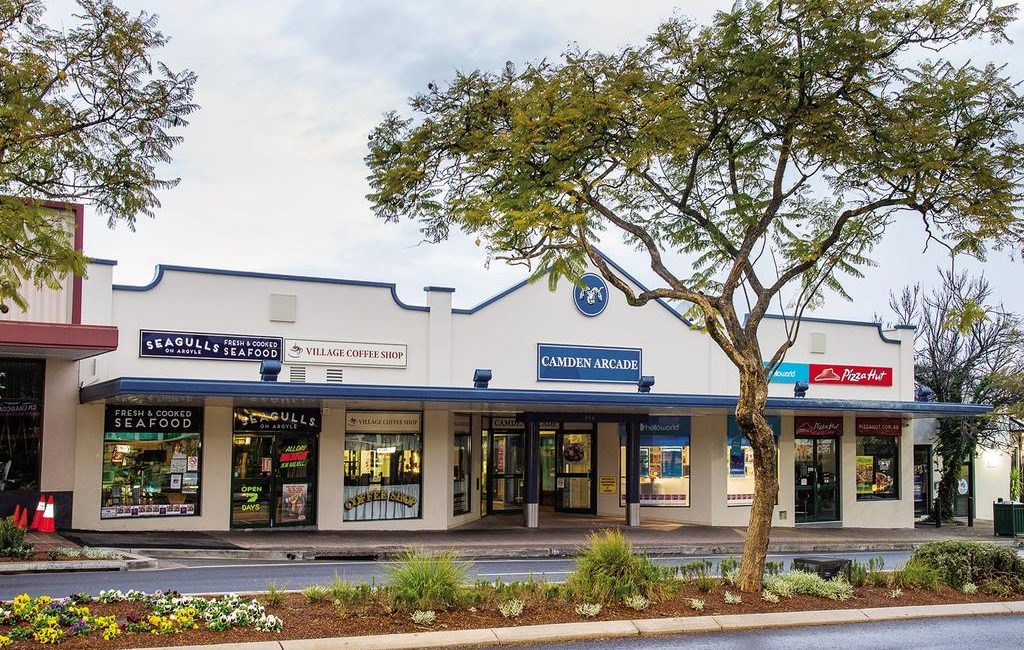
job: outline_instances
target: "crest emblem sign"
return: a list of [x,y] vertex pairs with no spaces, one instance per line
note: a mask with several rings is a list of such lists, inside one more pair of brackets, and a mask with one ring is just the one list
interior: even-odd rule
[[592,317],[600,315],[606,309],[608,298],[608,288],[603,278],[593,273],[587,273],[580,277],[580,284],[573,286],[573,294],[574,302],[578,311],[585,316]]

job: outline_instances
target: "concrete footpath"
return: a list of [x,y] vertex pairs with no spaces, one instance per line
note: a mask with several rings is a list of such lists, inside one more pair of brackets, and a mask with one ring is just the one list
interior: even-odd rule
[[763,629],[941,617],[1024,614],[1024,601],[1009,602],[832,610],[736,615],[701,616],[670,618],[570,623],[483,629],[440,631],[371,636],[279,641],[156,648],[149,650],[227,650],[231,648],[242,650],[404,650],[518,644],[622,638],[671,634],[729,632]]
[[[401,532],[297,530],[293,529],[211,532],[69,532],[64,535],[77,544],[108,548],[119,548],[151,557],[172,558],[176,557],[290,560],[386,559],[409,549],[452,550],[469,559],[573,556],[590,534],[600,529],[619,528],[637,549],[653,554],[696,555],[740,554],[745,536],[745,527],[713,527],[649,521],[636,528],[624,527],[620,520],[600,517],[550,517],[542,520],[540,528],[523,529],[520,517],[492,517],[447,531],[405,531]],[[973,529],[964,526],[924,527],[901,529],[805,527],[773,528],[770,549],[771,553],[908,550],[928,541],[958,539],[1020,544],[1016,539],[992,535],[992,522],[978,521]]]

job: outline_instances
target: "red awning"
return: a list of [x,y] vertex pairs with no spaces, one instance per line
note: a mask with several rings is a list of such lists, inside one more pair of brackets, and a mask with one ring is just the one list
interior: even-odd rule
[[0,356],[15,357],[47,358],[69,360],[79,360],[116,350],[118,343],[118,328],[111,326],[83,325],[14,321],[0,321]]

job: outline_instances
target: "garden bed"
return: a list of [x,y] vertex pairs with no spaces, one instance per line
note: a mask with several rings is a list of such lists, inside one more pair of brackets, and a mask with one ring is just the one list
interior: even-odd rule
[[[268,613],[280,617],[285,623],[280,633],[256,631],[250,628],[236,628],[218,632],[201,627],[176,634],[126,633],[108,641],[94,635],[66,638],[59,646],[71,650],[101,647],[115,649],[336,637],[415,632],[491,628],[525,625],[580,622],[584,620],[619,620],[708,615],[765,613],[899,606],[1011,601],[1021,597],[1000,597],[987,594],[968,595],[951,589],[932,591],[908,588],[896,599],[890,598],[890,589],[877,587],[858,587],[853,598],[845,601],[835,601],[814,596],[796,595],[773,604],[756,595],[743,594],[743,603],[726,605],[723,600],[726,589],[719,588],[710,593],[702,593],[693,585],[686,585],[679,593],[652,604],[644,611],[636,611],[622,605],[608,605],[594,618],[585,619],[576,613],[573,604],[566,602],[528,602],[522,614],[516,620],[503,617],[494,603],[448,611],[438,611],[434,625],[423,626],[413,623],[408,612],[388,611],[385,607],[374,605],[342,612],[332,603],[310,603],[300,594],[288,594],[280,605],[269,605],[262,599]],[[93,616],[112,616],[121,622],[130,619],[146,620],[150,612],[146,604],[139,602],[106,603],[88,604]],[[16,650],[42,647],[37,641],[13,641],[8,648]],[[690,599],[702,599],[706,605],[701,612],[690,607]],[[7,635],[10,626],[1,626],[0,634]]]

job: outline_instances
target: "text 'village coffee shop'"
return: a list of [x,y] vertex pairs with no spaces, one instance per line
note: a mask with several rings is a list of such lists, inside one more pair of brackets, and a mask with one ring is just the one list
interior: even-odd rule
[[[170,266],[159,266],[155,280],[144,286],[113,285],[110,262],[94,260],[83,288],[83,317],[119,328],[116,349],[75,363],[78,388],[48,396],[74,410],[73,466],[66,469],[73,528],[88,530],[215,530],[300,527],[327,530],[441,530],[496,516],[533,528],[565,516],[615,516],[633,525],[648,519],[726,526],[745,525],[755,491],[752,448],[734,421],[737,372],[712,342],[665,302],[630,308],[593,272],[579,286],[520,283],[471,308],[453,307],[454,288],[426,287],[422,304],[403,303],[392,284]],[[774,525],[913,526],[916,484],[911,423],[917,418],[975,414],[985,408],[914,400],[912,328],[882,329],[878,324],[809,318],[771,382],[767,417],[778,442],[779,497]],[[762,327],[763,347],[771,350],[785,335],[785,320],[769,316]],[[42,466],[62,462],[53,447],[42,445]],[[9,430],[22,413],[0,409]]]

